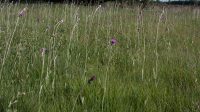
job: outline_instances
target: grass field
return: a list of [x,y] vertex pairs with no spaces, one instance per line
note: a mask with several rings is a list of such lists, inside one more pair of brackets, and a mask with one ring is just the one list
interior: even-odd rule
[[[154,7],[150,6],[142,11],[137,7],[125,7],[123,8],[111,6],[80,6],[60,4],[32,4],[28,5],[22,4],[0,4],[0,112],[200,112],[200,106],[200,17],[199,13],[200,9],[190,6],[178,6]],[[18,14],[25,6],[27,9],[20,17]],[[117,41],[112,44],[112,39]]]

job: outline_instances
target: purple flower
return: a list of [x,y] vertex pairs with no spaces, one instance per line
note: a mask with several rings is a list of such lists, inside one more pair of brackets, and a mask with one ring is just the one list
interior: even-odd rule
[[96,80],[96,76],[92,76],[88,81],[89,85],[92,81]]
[[117,40],[114,38],[112,38],[111,41],[111,45],[116,45],[117,44]]

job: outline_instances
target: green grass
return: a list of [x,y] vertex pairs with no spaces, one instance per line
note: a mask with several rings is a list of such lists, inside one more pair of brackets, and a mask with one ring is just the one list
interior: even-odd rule
[[[68,112],[72,111],[77,112],[171,112],[200,112],[200,86],[199,82],[200,78],[200,31],[200,20],[197,13],[190,7],[176,7],[172,6],[166,7],[162,14],[162,8],[154,7],[150,7],[146,9],[140,14],[137,7],[131,8],[109,7],[87,6],[39,4],[24,5],[20,4],[0,4],[0,88],[0,111],[5,112]],[[18,17],[18,12],[27,6],[28,10],[24,17]],[[96,78],[91,84],[87,83],[88,79],[95,74]],[[113,46],[109,42],[113,37],[117,39],[117,44]],[[40,50],[42,48],[47,48],[48,52],[43,57]],[[63,24],[60,20],[64,20]]]

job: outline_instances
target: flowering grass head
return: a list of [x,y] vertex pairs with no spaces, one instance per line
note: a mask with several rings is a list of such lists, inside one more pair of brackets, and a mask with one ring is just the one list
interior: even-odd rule
[[20,16],[18,17],[20,17],[24,16],[27,10],[27,7],[24,8],[24,9],[20,11],[18,15]]
[[40,51],[42,55],[43,56],[48,53],[48,49],[46,48],[41,48]]
[[61,21],[60,19],[60,23],[63,23],[64,22],[63,18]]

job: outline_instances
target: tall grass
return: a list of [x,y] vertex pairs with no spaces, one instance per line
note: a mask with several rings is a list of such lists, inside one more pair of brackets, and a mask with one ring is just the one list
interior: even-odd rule
[[[59,112],[66,112],[70,111],[79,112],[94,111],[111,112],[145,112],[143,111],[152,112],[164,111],[171,112],[183,112],[187,111],[200,112],[200,86],[199,82],[200,64],[200,35],[199,31],[200,27],[199,8],[190,6],[180,7],[173,6],[161,7],[152,7],[142,10],[138,7],[129,7],[121,8],[117,6],[80,6],[64,4],[0,4],[0,71],[0,111],[5,112]],[[17,15],[24,7],[28,8],[27,12],[22,17]],[[116,45],[111,45],[110,41],[113,38],[117,40]],[[89,84],[88,81],[93,75],[97,78]]]

